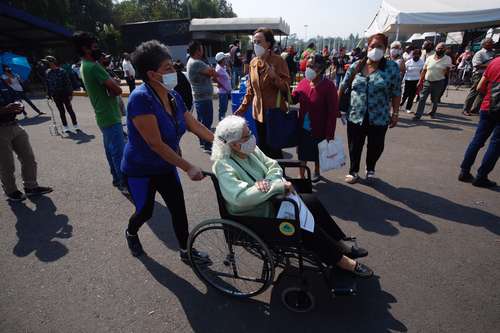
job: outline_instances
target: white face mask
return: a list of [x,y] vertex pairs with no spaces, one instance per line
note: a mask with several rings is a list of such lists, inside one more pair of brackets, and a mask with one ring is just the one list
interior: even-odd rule
[[254,152],[256,147],[256,139],[254,135],[251,135],[249,139],[245,142],[240,144],[241,145],[240,150],[243,153],[247,155],[248,155]]
[[317,77],[317,73],[312,68],[308,67],[307,66],[305,73],[305,77],[308,81],[312,81]]
[[162,81],[168,90],[173,90],[177,85],[177,73],[175,72],[171,73],[169,73],[162,75]]
[[380,48],[375,48],[368,51],[367,55],[369,59],[376,62],[380,60],[381,60],[384,55],[384,50]]
[[401,50],[399,49],[390,49],[390,53],[391,57],[395,57],[400,55],[401,54]]
[[254,51],[257,57],[261,57],[266,53],[266,49],[260,45],[256,44],[254,44]]

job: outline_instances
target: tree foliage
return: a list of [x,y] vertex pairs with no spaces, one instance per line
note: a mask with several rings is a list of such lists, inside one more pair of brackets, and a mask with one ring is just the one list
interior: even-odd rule
[[8,4],[14,7],[25,11],[33,15],[41,17],[51,22],[59,24],[71,29],[89,31],[97,34],[103,45],[109,52],[119,52],[121,41],[121,37],[119,27],[125,23],[147,21],[188,18],[189,14],[193,18],[224,17],[235,17],[231,4],[226,0],[125,0],[121,1],[105,0],[7,0]]

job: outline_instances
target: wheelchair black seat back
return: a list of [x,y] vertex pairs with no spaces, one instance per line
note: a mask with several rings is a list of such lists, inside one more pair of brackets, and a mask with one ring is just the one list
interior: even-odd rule
[[[318,258],[315,254],[305,250],[302,245],[298,206],[294,201],[282,195],[276,197],[272,200],[277,210],[282,203],[287,201],[291,203],[295,209],[295,219],[284,219],[240,216],[236,216],[229,213],[217,179],[214,174],[205,172],[206,176],[210,177],[214,185],[221,219],[213,219],[202,222],[191,231],[188,242],[188,249],[192,267],[197,276],[206,284],[225,294],[242,298],[255,296],[265,291],[274,281],[275,267],[287,268],[294,261],[298,262],[300,286],[284,290],[282,294],[282,301],[288,309],[298,312],[305,312],[311,310],[315,303],[313,295],[305,287],[304,269],[311,269],[321,273],[334,294],[356,294],[355,284],[349,283],[335,289],[330,284],[330,270]],[[306,167],[307,178],[303,179],[295,179],[284,174],[285,178],[293,183],[297,192],[312,192],[310,170]],[[283,169],[305,167],[303,162],[296,161],[278,161]],[[208,254],[208,259],[203,260],[193,256],[194,250]]]

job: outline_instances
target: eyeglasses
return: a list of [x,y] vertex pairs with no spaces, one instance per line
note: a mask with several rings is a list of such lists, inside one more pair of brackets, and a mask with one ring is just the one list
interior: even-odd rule
[[241,137],[240,141],[241,139],[244,142],[248,141],[252,136],[253,135],[251,130],[250,129],[248,135]]

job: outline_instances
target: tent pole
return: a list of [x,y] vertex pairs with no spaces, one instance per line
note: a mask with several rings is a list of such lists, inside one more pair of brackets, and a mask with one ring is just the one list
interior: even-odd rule
[[395,40],[397,41],[399,37],[400,24],[399,23],[399,17],[397,18],[396,29],[396,35]]
[[433,43],[435,47],[436,45],[437,38],[437,34],[435,31],[434,36],[434,43]]

